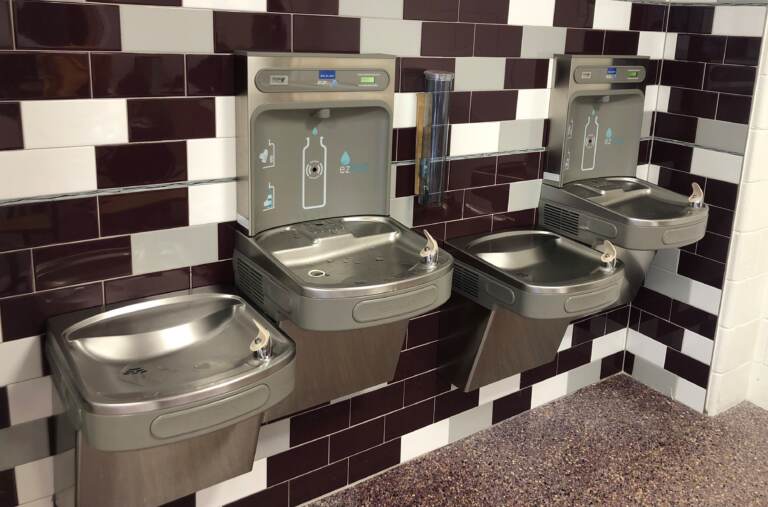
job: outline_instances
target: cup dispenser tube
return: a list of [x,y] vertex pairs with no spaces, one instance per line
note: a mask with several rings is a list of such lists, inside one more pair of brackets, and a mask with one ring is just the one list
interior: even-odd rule
[[417,168],[416,189],[419,205],[438,205],[442,203],[442,195],[446,188],[447,172],[447,157],[449,129],[449,109],[450,93],[453,89],[454,81],[454,74],[450,72],[434,71],[426,71],[425,76],[427,93],[419,97],[417,132],[417,143],[416,164]]

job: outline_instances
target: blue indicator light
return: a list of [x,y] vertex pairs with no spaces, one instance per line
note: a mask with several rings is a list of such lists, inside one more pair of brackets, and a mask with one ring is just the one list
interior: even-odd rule
[[613,75],[617,74],[617,68],[615,67],[609,67],[607,72],[608,72],[609,75]]
[[336,71],[334,70],[320,70],[319,73],[319,79],[322,80],[335,80],[336,78]]

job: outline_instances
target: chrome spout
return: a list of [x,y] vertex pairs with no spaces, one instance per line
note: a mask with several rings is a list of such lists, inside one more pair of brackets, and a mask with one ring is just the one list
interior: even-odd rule
[[421,259],[427,266],[429,268],[434,268],[438,263],[439,248],[436,241],[428,231],[424,230],[424,234],[427,238],[427,242],[420,252]]
[[602,252],[601,260],[603,263],[602,269],[609,272],[616,270],[617,262],[618,252],[615,246],[609,241],[605,240],[602,245]]
[[688,201],[691,207],[696,208],[702,208],[704,205],[704,199],[705,197],[704,192],[698,183],[694,182],[692,184],[692,194],[689,196]]
[[262,361],[266,361],[270,359],[272,355],[272,345],[270,333],[267,329],[258,322],[254,321],[259,331],[257,335],[251,342],[249,347],[254,356],[255,359]]

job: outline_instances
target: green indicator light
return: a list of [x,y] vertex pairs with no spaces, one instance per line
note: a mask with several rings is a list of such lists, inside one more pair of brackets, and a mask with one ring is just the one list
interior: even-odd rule
[[639,71],[633,70],[629,70],[631,71],[627,71],[627,77],[630,78],[638,78],[639,76]]
[[375,84],[375,76],[361,76],[360,79],[360,84]]

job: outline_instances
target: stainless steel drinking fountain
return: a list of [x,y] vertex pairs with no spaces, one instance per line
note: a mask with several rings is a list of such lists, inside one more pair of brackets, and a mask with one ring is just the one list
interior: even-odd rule
[[691,196],[684,196],[635,177],[641,132],[648,60],[634,57],[589,56],[558,56],[555,60],[555,81],[551,96],[550,141],[539,210],[540,224],[546,228],[592,247],[608,239],[617,246],[619,258],[624,262],[627,280],[620,302],[630,302],[641,285],[657,250],[686,246],[699,240],[705,235],[708,213],[701,188],[694,183]]
[[450,297],[453,259],[436,245],[389,218],[392,117],[394,99],[395,59],[389,56],[243,53],[236,56],[244,90],[237,98],[237,218],[242,230],[237,234],[234,261],[236,284],[249,299],[278,323],[279,327],[297,343],[296,387],[292,395],[268,412],[271,420],[392,379],[409,318],[436,308]]
[[76,506],[84,507],[155,507],[252,470],[258,434],[264,412],[287,396],[294,387],[294,344],[238,296],[206,293],[147,300],[110,310],[93,309],[53,318],[49,322],[46,350],[55,384],[77,436]]

